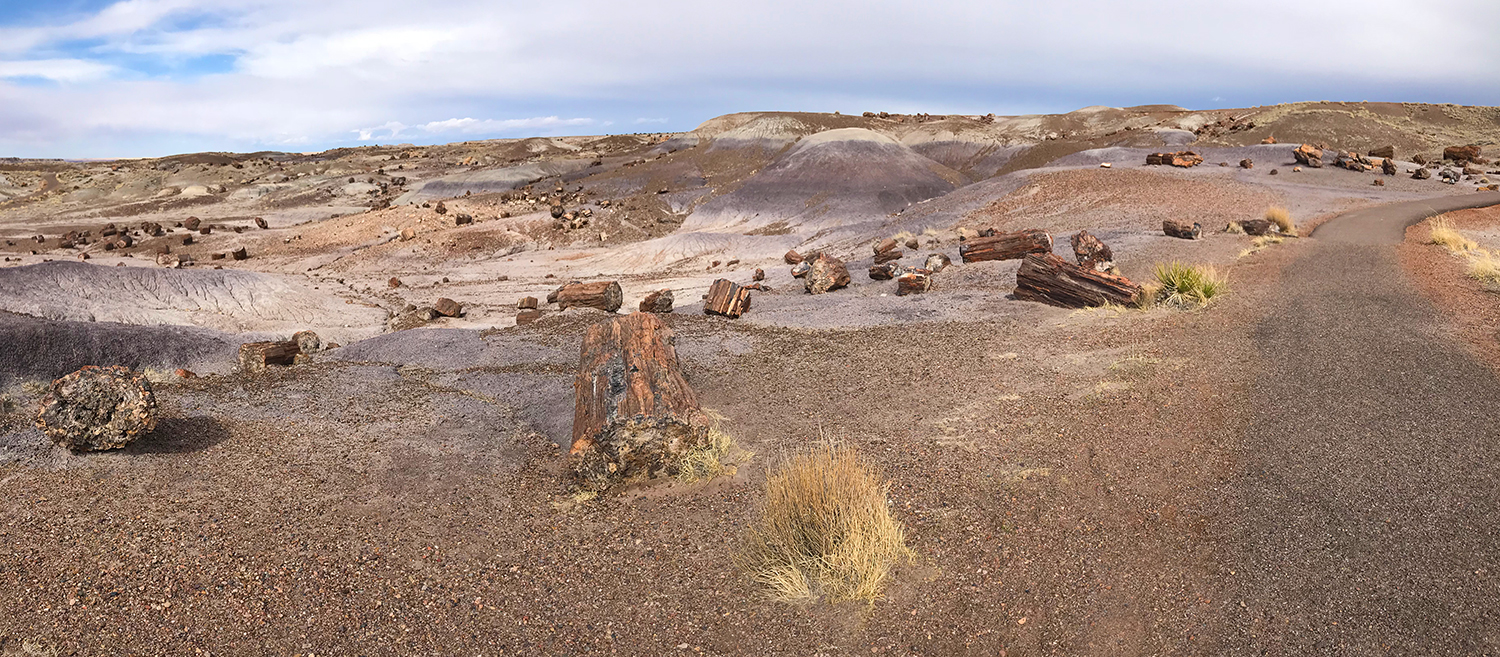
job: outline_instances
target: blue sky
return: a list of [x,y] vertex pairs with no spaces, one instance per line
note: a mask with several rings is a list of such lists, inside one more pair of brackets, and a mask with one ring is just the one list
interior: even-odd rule
[[1121,2],[1117,0],[946,2],[915,3],[886,0],[780,0],[729,4],[682,0],[661,1],[327,0],[69,0],[46,2],[0,0],[0,156],[85,158],[147,156],[196,151],[314,150],[372,143],[433,143],[497,137],[687,130],[716,115],[747,110],[864,111],[1013,114],[1067,111],[1089,105],[1177,104],[1194,108],[1237,107],[1303,100],[1383,100],[1500,105],[1500,3],[1484,0],[1420,3],[1403,0],[1262,0],[1254,4],[1189,1]]

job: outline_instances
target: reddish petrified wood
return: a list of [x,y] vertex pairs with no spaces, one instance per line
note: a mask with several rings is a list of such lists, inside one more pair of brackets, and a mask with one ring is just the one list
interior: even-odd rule
[[706,423],[694,393],[682,377],[675,352],[672,330],[655,314],[637,313],[591,326],[582,344],[580,364],[575,380],[575,410],[570,457],[572,470],[581,488],[598,491],[630,479],[675,474],[677,456],[696,445],[707,433]]
[[712,284],[704,301],[704,314],[718,315],[736,319],[749,309],[751,301],[750,289],[732,282],[726,279],[718,279]]
[[994,260],[1005,260],[1022,258],[1029,253],[1050,253],[1053,247],[1052,237],[1045,231],[1036,228],[1010,233],[995,232],[994,236],[973,238],[960,245],[960,256],[965,263]]
[[1036,301],[1058,306],[1074,308],[1099,306],[1109,303],[1124,305],[1137,305],[1142,293],[1141,287],[1125,278],[1095,271],[1072,264],[1057,256],[1050,254],[1032,254],[1025,257],[1017,274],[1016,299]]
[[1185,239],[1197,239],[1201,233],[1201,226],[1197,223],[1172,220],[1163,220],[1163,230],[1165,235]]
[[296,355],[302,352],[296,341],[274,341],[272,342],[258,342],[242,344],[238,352],[240,366],[243,371],[250,372],[264,371],[269,366],[289,366],[294,363]]
[[661,289],[647,295],[641,302],[638,307],[640,312],[646,312],[664,314],[673,312],[674,296],[673,292],[669,289]]
[[547,302],[558,304],[561,310],[573,306],[593,307],[612,313],[618,310],[623,304],[623,292],[617,281],[606,281],[585,283],[574,281],[568,283],[548,295]]

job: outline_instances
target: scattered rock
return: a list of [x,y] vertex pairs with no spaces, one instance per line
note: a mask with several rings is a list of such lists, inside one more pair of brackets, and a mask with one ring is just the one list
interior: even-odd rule
[[119,366],[104,367],[86,366],[53,382],[42,399],[36,425],[54,443],[74,451],[96,451],[122,448],[155,428],[158,408],[151,386],[144,374]]
[[1378,158],[1390,160],[1395,158],[1395,149],[1393,145],[1389,145],[1381,147],[1375,148],[1368,151],[1368,156],[1372,158]]
[[892,261],[886,263],[873,265],[869,268],[868,273],[869,277],[873,280],[890,280],[901,274],[903,267],[899,262]]
[[811,263],[807,261],[801,261],[792,266],[791,271],[791,275],[795,278],[803,278],[811,268]]
[[850,283],[851,279],[846,267],[842,261],[824,252],[820,252],[812,261],[810,268],[804,277],[804,287],[809,294],[820,294],[846,287]]
[[437,214],[441,215],[446,214],[448,210],[443,202],[440,200],[434,209]]
[[1278,171],[1277,169],[1274,169],[1270,170],[1269,175],[1278,175]]
[[400,235],[400,241],[410,241],[416,237],[416,231],[412,228],[408,227],[401,230]]
[[520,299],[517,303],[517,308],[521,310],[534,309],[538,309],[539,305],[538,299],[534,297],[528,296]]
[[1385,184],[1383,180],[1379,178],[1375,178],[1372,183],[1372,186],[1384,186]]
[[1201,235],[1202,229],[1200,224],[1196,222],[1189,223],[1184,221],[1170,220],[1163,220],[1163,230],[1165,235],[1182,239],[1197,240]]
[[244,260],[248,258],[248,254],[245,247],[241,247],[231,252],[231,256],[235,261]]
[[264,230],[269,228],[267,221],[261,217],[255,217],[254,222],[259,228]]
[[1413,155],[1412,160],[1415,163],[1419,165],[1424,165],[1428,162],[1427,158],[1423,155],[1421,153]]
[[459,317],[462,312],[462,305],[448,298],[439,298],[433,305],[433,310],[442,316],[451,317]]
[[1279,226],[1271,221],[1264,219],[1251,219],[1238,222],[1244,233],[1253,236],[1261,236],[1270,234],[1279,231]]
[[789,250],[784,256],[784,260],[787,265],[794,265],[803,262],[804,258],[794,250]]
[[1420,167],[1411,175],[1412,179],[1423,180],[1431,178],[1431,171],[1425,167]]
[[185,379],[191,379],[198,378],[197,374],[189,370],[181,368],[177,368],[174,373],[177,377]]
[[1278,143],[1274,136],[1270,136],[1259,142],[1262,144],[1274,144]]
[[1251,159],[1247,158],[1241,160],[1239,164],[1240,168],[1245,169],[1253,169],[1253,162]]
[[951,265],[951,260],[946,254],[938,253],[933,253],[928,255],[924,263],[923,268],[935,274],[940,272]]
[[925,270],[911,269],[896,279],[897,283],[897,296],[903,296],[924,293],[930,290],[932,280],[929,272]]
[[673,313],[674,295],[670,289],[662,289],[657,291],[649,293],[640,303],[638,308],[640,312],[647,312],[661,314]]
[[1297,148],[1293,152],[1294,157],[1298,163],[1315,168],[1322,168],[1322,150],[1316,146],[1304,143]]
[[455,225],[459,226],[472,224],[474,220],[470,214],[464,213],[457,213],[454,218],[455,222]]
[[542,317],[542,311],[538,309],[523,309],[518,312],[515,319],[517,325],[523,325],[533,323]]
[[1389,176],[1394,176],[1397,172],[1397,166],[1392,159],[1387,158],[1382,160],[1381,164],[1382,174]]
[[196,231],[200,229],[201,220],[195,216],[191,216],[183,221],[183,227],[190,231]]
[[765,280],[765,274],[763,269],[758,268],[753,271],[752,280],[757,282]]

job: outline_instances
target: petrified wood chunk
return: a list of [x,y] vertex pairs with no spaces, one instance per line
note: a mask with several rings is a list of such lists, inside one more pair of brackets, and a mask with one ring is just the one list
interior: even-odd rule
[[897,278],[897,295],[902,296],[927,292],[931,286],[931,275],[927,270],[911,269]]
[[669,289],[661,289],[647,295],[639,304],[639,311],[662,314],[673,312],[674,297],[673,292]]
[[452,299],[444,298],[439,298],[433,305],[433,310],[441,315],[449,317],[458,317],[462,312],[462,305]]
[[1168,236],[1186,239],[1197,239],[1201,234],[1201,225],[1195,222],[1190,223],[1173,220],[1163,220],[1163,231]]
[[903,267],[899,262],[892,261],[887,263],[874,265],[869,268],[869,277],[873,280],[891,280],[902,273]]
[[935,274],[940,272],[951,264],[951,260],[946,254],[938,253],[931,253],[926,259],[923,268],[928,270]]
[[1097,306],[1112,303],[1122,305],[1135,305],[1140,301],[1141,288],[1125,278],[1095,271],[1072,264],[1051,253],[1027,255],[1017,273],[1016,299],[1036,301],[1058,306],[1075,308]]
[[719,315],[731,318],[737,318],[750,308],[751,300],[750,290],[726,279],[718,279],[710,287],[704,302],[704,310],[705,314]]
[[547,303],[557,303],[562,310],[575,306],[592,307],[612,313],[618,310],[623,304],[623,292],[617,281],[603,281],[586,283],[573,281],[566,284],[548,295]]
[[1085,230],[1081,230],[1069,239],[1078,264],[1082,265],[1086,262],[1092,261],[1093,263],[1106,265],[1113,261],[1112,250],[1108,246],[1095,236]]
[[804,277],[804,287],[809,294],[820,294],[845,287],[850,283],[851,279],[846,267],[842,260],[821,252],[811,260],[810,268]]
[[270,341],[241,344],[239,351],[239,362],[242,370],[248,372],[258,372],[266,370],[268,366],[289,366],[294,364],[296,355],[301,351],[296,341]]
[[960,245],[960,256],[965,263],[994,260],[1018,259],[1029,253],[1050,253],[1053,247],[1052,237],[1045,231],[1036,228],[1010,233],[996,233],[992,236],[972,238]]
[[539,305],[538,300],[534,297],[527,296],[520,299],[517,303],[517,308],[522,310],[529,309],[537,309]]
[[802,262],[804,259],[796,250],[789,250],[784,256],[784,261],[789,265],[794,265]]
[[678,455],[698,444],[707,434],[707,426],[694,393],[682,377],[676,357],[671,329],[654,314],[637,313],[591,326],[582,344],[580,364],[575,380],[575,411],[570,454],[571,468],[580,487],[598,492],[625,480],[674,474]]
[[88,366],[54,381],[42,399],[36,424],[55,444],[77,451],[94,451],[121,448],[155,428],[157,406],[151,386],[144,375],[119,366],[105,367]]
[[1262,236],[1278,231],[1277,225],[1270,221],[1265,219],[1251,219],[1240,222],[1242,228],[1246,234],[1254,236]]

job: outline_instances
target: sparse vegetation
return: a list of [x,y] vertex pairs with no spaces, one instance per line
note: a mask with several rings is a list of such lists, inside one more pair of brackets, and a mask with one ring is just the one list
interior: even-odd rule
[[1224,232],[1232,234],[1244,234],[1244,230],[1242,224],[1239,222],[1230,222],[1225,226]]
[[1463,236],[1446,219],[1438,218],[1429,222],[1429,235],[1427,243],[1445,247],[1451,252],[1458,254],[1463,254],[1478,248],[1477,243]]
[[1179,307],[1202,307],[1227,291],[1227,285],[1223,277],[1211,266],[1195,266],[1177,262],[1163,265],[1159,264],[1154,267],[1154,275],[1159,288],[1156,292],[1156,302]]
[[1471,253],[1468,274],[1472,278],[1489,284],[1500,284],[1500,257],[1491,252],[1483,250],[1477,250]]
[[1270,246],[1280,244],[1284,241],[1283,237],[1276,235],[1266,235],[1257,237],[1251,241],[1252,246],[1240,252],[1239,257],[1244,257],[1265,249]]
[[730,435],[722,430],[723,416],[711,411],[705,410],[711,421],[711,426],[705,438],[699,444],[682,454],[678,463],[678,479],[686,483],[711,479],[724,474],[734,474],[737,464],[748,460],[754,454],[738,447]]
[[891,236],[891,239],[898,243],[903,244],[909,240],[915,239],[916,235],[910,231],[906,230],[903,230]]
[[1285,208],[1278,206],[1270,206],[1264,213],[1264,219],[1271,222],[1277,226],[1282,233],[1289,235],[1296,235],[1296,230],[1295,225],[1289,213]]
[[742,568],[767,589],[772,598],[791,603],[810,602],[822,597],[829,601],[860,600],[871,602],[878,599],[894,565],[913,556],[904,543],[904,528],[891,514],[887,499],[888,486],[847,445],[825,442],[792,456],[786,463],[767,476],[765,508],[760,522],[748,532],[744,549],[737,558]]

